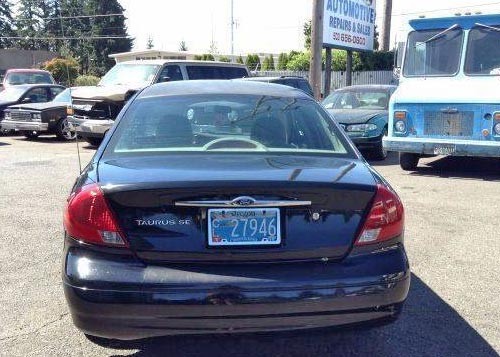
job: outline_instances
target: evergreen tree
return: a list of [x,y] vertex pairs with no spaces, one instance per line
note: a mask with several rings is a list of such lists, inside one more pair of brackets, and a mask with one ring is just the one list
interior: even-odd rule
[[41,1],[37,0],[19,0],[19,6],[17,16],[14,22],[17,31],[17,35],[24,38],[17,41],[17,47],[29,50],[36,50],[44,47],[43,43],[35,39],[39,34],[43,33],[43,26],[42,22],[43,14],[39,6]]
[[280,53],[279,57],[278,58],[278,63],[276,68],[279,70],[284,70],[287,68],[287,64],[289,59],[288,60],[288,55],[285,53]]
[[248,54],[246,60],[246,65],[248,68],[248,69],[252,71],[257,70],[260,68],[260,59],[258,55],[256,54]]
[[[0,0],[0,32],[4,37],[8,37],[15,36],[15,32],[13,29],[13,20],[12,13],[11,9],[12,5],[9,0]],[[15,41],[11,39],[0,39],[0,48],[4,48],[11,47]]]
[[151,36],[149,36],[147,40],[146,48],[148,49],[148,50],[153,48],[154,46],[153,40]]
[[269,66],[269,70],[274,70],[275,68],[274,60],[273,55],[269,55],[268,58]]
[[[92,18],[91,25],[91,32],[92,36],[118,37],[111,39],[97,39],[93,41],[93,48],[94,50],[92,55],[94,72],[98,75],[104,75],[115,63],[113,59],[109,58],[110,54],[130,51],[132,47],[133,41],[128,35],[124,16],[119,15],[117,16],[105,16]],[[117,0],[88,0],[87,10],[92,14],[123,14],[124,9]]]
[[179,45],[179,51],[188,51],[187,45],[186,44],[184,40],[182,40]]
[[237,57],[236,62],[236,63],[240,64],[244,64],[244,61],[241,55]]

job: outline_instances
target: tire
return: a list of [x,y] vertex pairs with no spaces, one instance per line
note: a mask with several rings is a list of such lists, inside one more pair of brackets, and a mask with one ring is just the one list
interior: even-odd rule
[[400,153],[399,158],[400,165],[403,170],[408,171],[413,171],[417,168],[420,157],[418,154],[410,153]]
[[383,134],[381,140],[377,145],[372,152],[373,159],[379,161],[385,160],[386,159],[388,154],[386,149],[384,149],[383,144],[383,137],[387,136],[388,132],[387,128],[388,127],[384,128]]
[[66,141],[75,140],[76,136],[76,131],[74,131],[70,130],[70,127],[67,118],[64,118],[58,121],[55,131],[56,136],[59,140]]
[[22,133],[26,138],[26,139],[30,140],[35,139],[40,135],[38,132],[34,131],[26,131]]
[[101,143],[103,139],[104,138],[87,137],[82,138],[88,143],[93,146],[99,146]]

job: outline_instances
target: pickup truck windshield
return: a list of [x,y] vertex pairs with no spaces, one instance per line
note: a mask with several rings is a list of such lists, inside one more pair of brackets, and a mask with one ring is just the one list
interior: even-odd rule
[[121,85],[147,85],[151,84],[159,68],[159,65],[135,64],[117,64],[110,70],[106,74],[99,83],[100,86]]
[[477,24],[478,26],[471,29],[469,35],[465,65],[465,74],[472,75],[500,75],[500,46],[492,44],[500,44],[500,27],[491,27]]
[[403,75],[408,77],[429,76],[452,76],[458,72],[459,68],[463,38],[463,30],[458,27],[453,27],[448,29],[426,30],[413,31],[409,34],[403,71]]

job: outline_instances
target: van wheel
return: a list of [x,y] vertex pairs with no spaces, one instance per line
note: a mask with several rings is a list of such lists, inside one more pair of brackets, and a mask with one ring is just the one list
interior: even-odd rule
[[408,171],[413,171],[417,168],[420,157],[418,154],[410,153],[400,153],[399,158],[400,165],[403,170]]

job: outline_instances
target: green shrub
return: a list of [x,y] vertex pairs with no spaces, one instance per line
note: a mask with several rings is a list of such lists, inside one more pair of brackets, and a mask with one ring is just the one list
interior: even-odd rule
[[220,56],[218,60],[221,62],[231,62],[231,59],[229,57],[225,56]]
[[76,87],[77,86],[93,86],[97,85],[100,80],[100,78],[92,75],[81,75],[76,78],[74,83]]
[[51,60],[46,62],[45,62],[42,68],[50,72],[57,83],[63,84],[68,86],[73,84],[78,75],[79,66],[77,61],[72,58],[55,58]]

